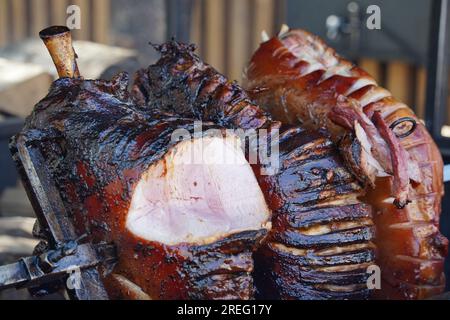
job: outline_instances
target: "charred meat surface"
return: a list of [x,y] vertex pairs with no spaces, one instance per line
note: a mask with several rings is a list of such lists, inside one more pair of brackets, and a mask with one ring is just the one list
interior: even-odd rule
[[265,298],[288,299],[365,299],[370,294],[367,285],[367,268],[374,263],[375,247],[372,242],[374,231],[370,207],[360,202],[361,188],[350,173],[346,170],[336,152],[334,145],[321,135],[297,129],[292,129],[281,134],[280,139],[280,156],[282,164],[279,173],[261,180],[262,187],[266,192],[269,203],[274,204],[273,228],[265,245],[256,254],[256,281],[261,296]]
[[382,290],[377,292],[381,298],[408,299],[427,298],[443,291],[445,282],[443,270],[448,242],[439,231],[439,220],[443,190],[443,161],[438,149],[425,127],[409,107],[394,98],[389,91],[378,86],[375,80],[364,71],[338,55],[319,38],[303,30],[283,30],[282,34],[263,43],[253,56],[247,70],[246,88],[252,93],[254,99],[277,120],[290,124],[301,123],[305,128],[325,130],[336,143],[340,143],[342,153],[347,165],[367,187],[366,201],[375,209],[374,219],[377,229],[378,263],[382,273]]
[[[273,215],[273,228],[264,244],[257,252],[255,258],[255,278],[259,298],[298,299],[366,299],[369,294],[366,283],[368,266],[373,264],[375,248],[372,242],[374,231],[370,207],[362,203],[358,198],[363,193],[360,185],[344,166],[334,144],[320,133],[296,127],[281,126],[250,100],[245,92],[236,84],[229,81],[212,67],[202,62],[193,52],[193,47],[173,42],[156,47],[163,55],[156,64],[138,72],[135,81],[133,96],[142,109],[173,113],[181,116],[212,122],[227,128],[253,130],[266,129],[275,143],[275,131],[278,135],[276,142],[279,146],[279,170],[270,175],[261,174],[261,165],[253,165],[258,181]],[[251,142],[249,148],[258,148]]]
[[[270,212],[252,169],[245,159],[238,137],[227,134],[221,126],[209,123],[203,125],[205,131],[194,136],[194,123],[192,119],[144,111],[136,106],[128,96],[126,75],[122,74],[111,81],[93,81],[80,78],[62,78],[54,82],[47,97],[38,103],[20,135],[25,135],[41,149],[53,177],[80,234],[88,233],[91,241],[116,244],[119,260],[112,273],[106,276],[105,283],[111,298],[168,299],[248,299],[254,296],[252,273],[254,267],[252,253],[270,229]],[[236,158],[238,162],[223,164],[217,159],[220,152]],[[191,158],[193,151],[202,156],[199,162]],[[180,140],[177,130],[192,136]]]

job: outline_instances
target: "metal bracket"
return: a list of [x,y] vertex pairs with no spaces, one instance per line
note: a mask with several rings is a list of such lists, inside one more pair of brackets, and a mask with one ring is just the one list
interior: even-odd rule
[[[31,288],[47,284],[67,277],[74,270],[80,271],[98,266],[102,264],[113,262],[115,255],[115,248],[111,245],[102,245],[94,246],[91,244],[85,244],[79,245],[73,242],[71,242],[59,249],[49,251],[40,256],[32,256],[24,258],[15,263],[8,265],[0,266],[0,291],[6,289],[13,287],[18,288]],[[103,249],[99,250],[100,246]]]
[[450,47],[449,41],[450,15],[450,6],[448,0],[433,0],[432,5],[432,11],[430,35],[427,87],[427,93],[425,115],[425,122],[428,129],[444,155],[450,155],[450,139],[442,136],[441,131],[442,125],[446,118],[446,114],[448,91],[448,70]]
[[48,170],[49,166],[39,148],[39,140],[44,139],[52,139],[57,137],[32,131],[19,134],[12,139],[10,146],[11,151],[29,198],[32,204],[40,225],[47,231],[47,240],[51,250],[43,253],[39,256],[33,256],[22,259],[16,263],[0,267],[0,289],[41,286],[67,277],[74,268],[80,270],[78,277],[78,285],[71,290],[67,291],[70,297],[79,300],[107,300],[108,296],[103,284],[98,267],[104,264],[107,271],[115,261],[115,249],[113,245],[88,243],[84,244],[78,244],[80,239],[77,234],[52,177]]

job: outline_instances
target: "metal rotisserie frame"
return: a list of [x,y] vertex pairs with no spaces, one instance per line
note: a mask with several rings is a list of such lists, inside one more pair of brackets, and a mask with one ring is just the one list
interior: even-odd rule
[[446,118],[447,108],[449,80],[450,44],[450,6],[448,0],[434,0],[432,4],[432,15],[430,18],[432,22],[430,32],[429,43],[427,89],[427,93],[425,115],[425,120],[427,127],[440,148],[444,156],[450,156],[450,138],[441,136],[441,129]]
[[[24,258],[18,262],[10,265],[0,266],[0,288],[17,287],[24,287],[33,288],[50,284],[55,281],[65,280],[74,267],[80,270],[77,286],[67,292],[70,298],[81,300],[107,300],[108,296],[102,282],[99,268],[101,264],[113,263],[115,256],[114,247],[106,244],[96,245],[88,243],[78,244],[79,235],[76,234],[75,229],[52,178],[47,169],[48,165],[38,146],[39,139],[28,139],[27,134],[19,134],[12,139],[10,146],[11,152],[31,203],[36,214],[38,223],[41,230],[45,230],[46,240],[50,249],[41,255]],[[57,259],[51,259],[49,264],[49,257],[57,257]]]

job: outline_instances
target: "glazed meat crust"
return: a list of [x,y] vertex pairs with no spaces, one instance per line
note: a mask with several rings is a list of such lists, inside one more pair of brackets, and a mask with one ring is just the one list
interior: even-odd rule
[[155,109],[205,121],[210,121],[228,128],[255,129],[267,129],[270,134],[278,131],[280,169],[274,175],[261,175],[259,166],[255,166],[255,172],[268,204],[273,213],[273,227],[268,239],[256,255],[255,276],[259,298],[304,299],[328,299],[367,298],[369,293],[366,284],[367,276],[366,269],[373,262],[375,249],[371,241],[374,233],[370,207],[360,202],[358,197],[363,189],[343,165],[334,144],[320,133],[289,126],[281,126],[251,101],[245,92],[236,83],[232,83],[210,66],[202,62],[193,52],[193,47],[171,42],[157,48],[163,56],[156,64],[138,72],[133,91],[135,99],[144,109]]
[[447,254],[448,242],[439,231],[439,220],[443,190],[443,161],[438,149],[425,127],[409,107],[394,98],[389,91],[378,86],[375,80],[363,70],[342,58],[319,38],[303,30],[291,30],[262,44],[253,56],[247,70],[245,86],[256,101],[277,120],[291,124],[300,123],[307,128],[324,130],[335,142],[340,144],[342,153],[348,167],[367,187],[366,201],[373,207],[377,230],[378,264],[381,268],[383,281],[382,290],[377,292],[381,298],[408,299],[426,298],[444,291],[444,260]]
[[[133,192],[144,172],[178,144],[171,139],[171,134],[176,128],[193,132],[193,121],[176,116],[144,112],[133,104],[128,95],[128,81],[126,75],[121,74],[112,81],[90,81],[79,78],[61,78],[53,84],[47,97],[37,104],[32,115],[28,119],[21,135],[27,135],[32,142],[40,147],[65,204],[73,218],[80,234],[87,233],[94,243],[100,242],[113,243],[117,246],[119,261],[113,271],[104,279],[111,298],[131,298],[136,297],[154,299],[249,299],[254,297],[254,287],[251,273],[254,267],[252,253],[267,233],[267,228],[244,231],[222,236],[215,241],[204,244],[184,243],[169,245],[140,238],[127,229],[126,220]],[[136,291],[124,289],[116,279],[125,279]],[[212,124],[205,124],[205,130],[213,128],[220,131],[222,127]]]

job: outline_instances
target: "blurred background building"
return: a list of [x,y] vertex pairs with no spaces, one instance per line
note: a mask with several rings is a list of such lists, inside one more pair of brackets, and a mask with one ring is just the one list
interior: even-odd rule
[[[160,43],[172,37],[197,44],[199,55],[231,79],[239,81],[250,57],[261,41],[261,33],[264,29],[270,36],[277,34],[284,22],[291,27],[301,27],[319,35],[342,54],[364,68],[383,86],[414,109],[421,119],[429,114],[435,129],[435,139],[446,139],[450,136],[450,113],[446,111],[450,103],[448,96],[448,57],[449,9],[447,0],[360,0],[354,2],[344,0],[0,0],[0,264],[29,253],[35,243],[30,237],[33,213],[23,189],[18,181],[8,150],[8,139],[21,128],[24,117],[30,113],[34,104],[45,95],[55,75],[53,64],[38,37],[39,30],[54,24],[64,25],[70,16],[67,12],[69,6],[76,5],[80,8],[81,29],[73,31],[81,73],[88,78],[109,78],[115,73],[122,70],[132,72],[155,61],[158,56],[148,42]],[[369,15],[366,11],[369,5],[377,5],[381,10],[381,30],[370,30],[365,26]],[[445,75],[437,82],[427,86],[427,79],[436,79],[436,68],[427,73],[427,66],[437,67]],[[449,213],[444,207],[443,222],[446,235],[449,236]],[[439,101],[440,106],[431,98],[436,92],[445,97]],[[450,144],[443,140],[441,147],[447,157]]]

